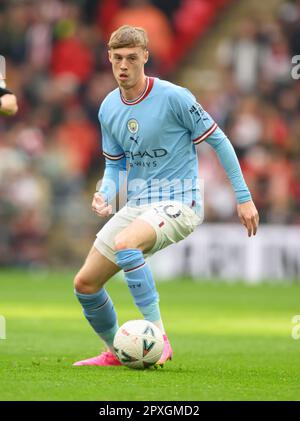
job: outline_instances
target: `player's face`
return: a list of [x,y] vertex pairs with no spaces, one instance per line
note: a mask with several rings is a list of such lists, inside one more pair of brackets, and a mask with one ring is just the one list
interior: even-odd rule
[[113,73],[120,87],[127,89],[134,87],[139,80],[144,77],[144,66],[148,59],[148,52],[140,47],[135,47],[131,48],[124,48],[114,49],[109,52],[109,59],[112,64]]

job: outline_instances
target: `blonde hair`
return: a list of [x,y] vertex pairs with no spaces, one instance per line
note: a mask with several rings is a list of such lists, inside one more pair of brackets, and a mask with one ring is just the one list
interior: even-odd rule
[[123,25],[113,32],[108,43],[108,50],[114,49],[121,48],[142,47],[145,51],[147,49],[148,41],[147,33],[143,28],[139,27],[135,27],[128,25]]

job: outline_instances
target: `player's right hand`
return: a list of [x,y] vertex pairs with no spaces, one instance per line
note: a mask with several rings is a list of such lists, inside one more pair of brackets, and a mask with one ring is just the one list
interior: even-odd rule
[[104,198],[100,193],[96,192],[94,195],[92,205],[92,209],[95,213],[96,214],[101,217],[108,217],[111,213],[112,215],[112,206],[107,204],[107,203]]

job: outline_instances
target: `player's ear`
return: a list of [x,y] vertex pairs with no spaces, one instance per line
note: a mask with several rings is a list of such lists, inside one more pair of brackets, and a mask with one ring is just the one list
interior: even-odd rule
[[149,52],[150,51],[146,50],[144,52],[144,63],[147,63],[149,58]]
[[108,58],[111,63],[112,63],[112,55],[111,50],[108,50]]

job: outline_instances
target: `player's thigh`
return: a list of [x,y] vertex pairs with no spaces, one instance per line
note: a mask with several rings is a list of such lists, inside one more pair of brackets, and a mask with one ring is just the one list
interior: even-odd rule
[[[107,258],[114,263],[115,261],[115,240],[119,234],[123,231],[136,219],[140,212],[139,208],[132,208],[125,206],[110,219],[98,233],[96,239],[94,243],[94,247],[103,255]],[[127,234],[126,239],[130,238]]]
[[184,239],[193,232],[196,227],[200,224],[201,220],[194,212],[194,211],[187,206],[178,202],[162,202],[153,206],[142,214],[140,218],[148,222],[156,232],[156,241],[153,247],[146,253],[145,257],[147,257],[171,244],[176,243]]
[[108,280],[120,270],[118,266],[106,257],[99,252],[95,247],[92,247],[82,267],[77,274],[75,278],[74,283],[76,290],[80,293],[92,294],[97,292],[105,283]]
[[136,248],[145,251],[149,250],[153,247],[156,242],[156,232],[152,225],[146,221],[138,217],[125,228],[117,234],[115,238],[114,243],[115,250],[119,250],[129,248]]

